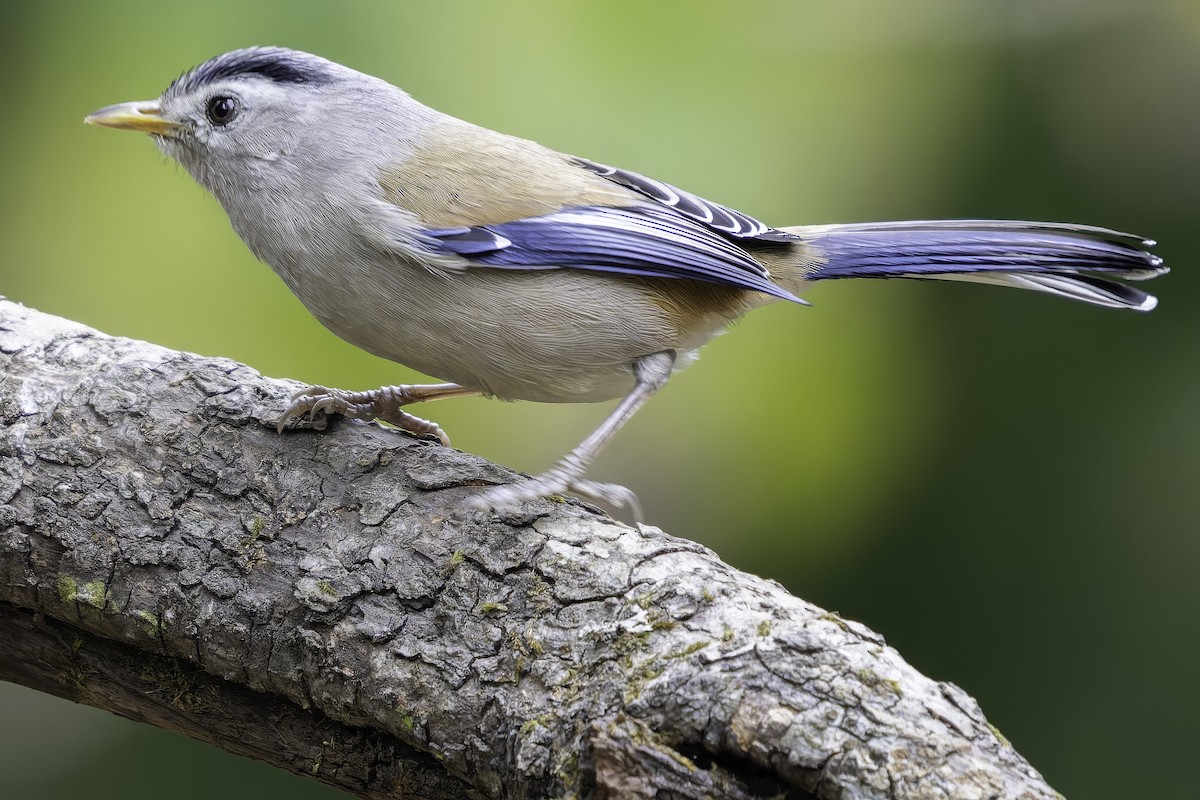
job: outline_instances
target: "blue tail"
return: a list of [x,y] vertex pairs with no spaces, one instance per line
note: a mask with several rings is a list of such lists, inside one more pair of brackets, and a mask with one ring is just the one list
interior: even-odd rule
[[1155,243],[1136,236],[1096,227],[1064,224],[1015,221],[957,220],[872,223],[820,226],[796,230],[826,258],[805,276],[810,281],[857,277],[957,280],[996,284],[1041,291],[1102,306],[1147,311],[1157,305],[1156,297],[1119,281],[1143,281],[1169,272],[1162,259],[1147,250]]

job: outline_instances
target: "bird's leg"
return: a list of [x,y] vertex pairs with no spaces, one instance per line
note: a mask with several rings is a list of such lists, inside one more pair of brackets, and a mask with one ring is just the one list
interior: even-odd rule
[[606,444],[649,398],[665,384],[671,375],[676,356],[674,351],[666,351],[639,358],[633,365],[635,386],[595,431],[545,473],[517,483],[495,487],[470,499],[470,504],[481,509],[510,506],[548,495],[571,492],[618,507],[629,507],[638,521],[642,518],[640,505],[635,494],[624,486],[583,480],[583,475]]
[[303,390],[294,395],[289,406],[276,421],[277,430],[281,431],[292,418],[316,415],[321,412],[365,420],[377,419],[418,435],[435,435],[444,446],[450,447],[450,439],[439,425],[406,412],[401,408],[407,404],[480,394],[478,390],[451,383],[429,385],[410,385],[388,386],[364,392],[354,392],[317,386]]

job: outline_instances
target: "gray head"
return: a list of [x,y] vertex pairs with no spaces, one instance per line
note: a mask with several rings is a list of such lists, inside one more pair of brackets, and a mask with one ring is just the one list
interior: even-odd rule
[[215,194],[233,217],[236,206],[263,192],[295,197],[298,192],[320,188],[332,175],[343,181],[360,174],[365,178],[401,155],[425,120],[428,110],[388,83],[311,54],[279,47],[253,47],[218,55],[178,77],[156,101],[124,103],[99,110],[86,119],[89,123],[150,133],[164,152],[181,163],[196,180]]

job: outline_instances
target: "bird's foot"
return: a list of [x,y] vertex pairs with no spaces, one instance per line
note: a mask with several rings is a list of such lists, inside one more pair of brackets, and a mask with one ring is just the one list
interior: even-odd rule
[[276,421],[276,429],[281,432],[291,419],[311,418],[321,413],[363,420],[379,420],[417,435],[433,435],[445,446],[450,447],[450,439],[438,424],[403,411],[404,405],[430,399],[429,393],[421,391],[429,387],[401,385],[362,392],[355,392],[318,386],[313,386],[294,394],[290,404]]
[[496,486],[468,499],[467,503],[476,509],[487,510],[513,507],[528,501],[552,495],[571,493],[617,508],[628,508],[635,521],[640,523],[643,519],[641,505],[635,493],[622,485],[585,480],[572,476],[565,471],[555,468],[544,474],[511,484]]

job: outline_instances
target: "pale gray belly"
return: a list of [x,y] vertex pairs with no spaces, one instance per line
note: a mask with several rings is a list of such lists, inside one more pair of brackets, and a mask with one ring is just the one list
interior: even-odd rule
[[283,278],[314,315],[334,333],[365,350],[443,380],[470,386],[504,399],[550,402],[595,402],[622,396],[633,387],[631,364],[639,357],[666,350],[678,351],[681,366],[694,358],[694,351],[723,328],[730,315],[723,309],[679,319],[653,300],[652,288],[655,283],[576,270],[527,271],[473,268],[464,273],[440,274],[415,266],[366,264],[341,270],[339,280],[309,273],[302,282]]

